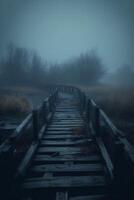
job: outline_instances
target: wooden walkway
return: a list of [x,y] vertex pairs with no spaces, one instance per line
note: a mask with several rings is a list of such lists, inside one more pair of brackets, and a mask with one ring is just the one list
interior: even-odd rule
[[20,124],[12,135],[0,147],[0,199],[5,200],[13,199],[16,200],[100,200],[134,200],[134,149],[121,131],[116,128],[107,116],[95,103],[92,99],[88,99],[82,91],[74,87],[68,86],[60,86],[56,88],[51,88],[52,94],[44,101],[42,105],[28,115],[24,121]]
[[73,96],[68,94],[64,94],[60,93],[58,100],[56,103],[56,109],[52,119],[45,132],[35,155],[24,182],[23,187],[26,193],[36,199],[54,199],[58,200],[62,199],[79,200],[91,199],[96,200],[102,199],[107,193],[107,184],[105,176],[104,169],[99,152],[95,143],[90,136],[87,130],[85,122],[80,114],[78,100]]

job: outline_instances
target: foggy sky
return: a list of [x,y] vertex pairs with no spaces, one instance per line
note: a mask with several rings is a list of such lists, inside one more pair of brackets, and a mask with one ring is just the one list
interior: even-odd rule
[[111,69],[115,69],[124,64],[128,64],[134,66],[134,18],[134,0],[60,0],[0,0],[0,56],[2,56],[5,51],[7,45],[11,42],[17,45],[31,49],[35,49],[43,58],[49,62],[62,62],[73,56],[76,56],[93,48],[97,50],[98,53],[103,60],[105,65]]

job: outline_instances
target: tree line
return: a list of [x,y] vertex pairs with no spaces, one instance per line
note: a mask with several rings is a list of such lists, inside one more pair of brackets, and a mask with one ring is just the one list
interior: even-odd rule
[[15,46],[14,44],[8,46],[5,57],[1,59],[0,66],[0,84],[17,86],[20,85],[33,86],[37,86],[51,84],[62,84],[87,85],[91,85],[98,84],[104,75],[105,73],[105,68],[101,60],[95,51],[92,51],[71,59],[63,63],[59,64],[49,64],[40,57],[36,52],[30,51],[24,48]]

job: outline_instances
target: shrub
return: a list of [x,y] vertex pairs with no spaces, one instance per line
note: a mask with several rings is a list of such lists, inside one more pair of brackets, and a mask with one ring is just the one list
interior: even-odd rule
[[0,97],[0,112],[2,113],[17,114],[24,114],[28,113],[31,109],[30,103],[28,101],[25,97],[19,96],[7,95],[3,95],[1,96]]

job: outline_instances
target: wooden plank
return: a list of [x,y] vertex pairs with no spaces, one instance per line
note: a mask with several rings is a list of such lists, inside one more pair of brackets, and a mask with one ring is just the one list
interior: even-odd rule
[[38,149],[38,153],[53,152],[58,152],[61,153],[59,152],[68,153],[80,153],[81,152],[81,148],[79,147],[41,147]]
[[81,117],[80,112],[78,110],[74,110],[76,111],[66,113],[66,114],[63,112],[56,112],[54,113],[54,117],[65,117],[63,116],[70,117]]
[[64,176],[58,176],[50,178],[52,177],[31,178],[27,179],[23,185],[24,188],[31,189],[39,189],[56,188],[64,188],[87,187],[97,187],[99,186],[104,187],[106,186],[106,182],[104,177],[102,176]]
[[59,105],[55,108],[60,109],[70,109],[68,110],[73,109],[77,109],[77,106],[75,106],[71,104],[57,104]]
[[76,116],[64,116],[66,115],[60,117],[58,116],[54,116],[54,118],[53,119],[57,121],[57,120],[68,121],[76,121],[74,120],[79,121],[81,121],[83,119],[79,116],[80,117]]
[[56,108],[55,113],[60,113],[58,112],[63,113],[61,112],[68,113],[73,113],[74,111],[78,113],[79,113],[77,109],[73,109],[69,108],[65,109],[66,108],[60,109],[62,108]]
[[77,110],[74,111],[74,110],[71,112],[66,112],[66,115],[64,111],[62,112],[56,112],[55,111],[54,116],[58,116],[62,117],[63,116],[67,116],[68,117],[73,116],[78,117],[76,116],[80,117],[80,112]]
[[[69,130],[64,130],[60,131],[56,130],[47,130],[46,133],[46,135],[68,135],[72,134],[73,131]],[[75,134],[74,133],[74,135],[75,135]]]
[[64,120],[62,121],[66,120],[70,121],[71,120],[72,121],[77,120],[81,120],[82,118],[80,116],[78,117],[73,116],[71,117],[64,116],[60,117],[55,116],[54,119],[55,120]]
[[87,163],[90,162],[100,162],[101,160],[99,156],[95,155],[85,156],[83,154],[83,156],[75,154],[73,155],[59,155],[61,156],[56,155],[56,154],[52,156],[46,155],[38,155],[38,154],[34,157],[34,161],[41,162],[46,162],[44,163],[50,162],[54,162],[52,163],[57,162],[55,163],[62,162],[68,162],[68,161],[72,162],[76,163],[74,162],[80,162],[78,163],[83,162]]
[[60,146],[58,147],[64,146],[62,147],[69,146],[80,146],[84,145],[84,146],[88,143],[86,142],[90,142],[93,140],[89,139],[91,140],[84,139],[70,140],[69,139],[67,140],[64,139],[64,141],[62,140],[63,141],[59,140],[55,140],[57,141],[49,140],[51,141],[47,140],[42,140],[41,144],[39,145],[44,146],[54,146],[52,147],[56,146],[54,147],[58,146],[56,147]]
[[105,196],[107,195],[89,195],[88,196],[84,196],[72,197],[68,199],[70,200],[102,200],[107,197]]
[[57,119],[56,115],[53,119],[53,121],[59,121],[57,120],[61,121],[65,121],[66,120],[70,121],[72,120],[68,117],[72,117],[73,118],[72,121],[83,121],[83,120],[82,116],[77,117],[75,116],[76,117],[72,116],[65,115],[61,117],[58,118],[60,119]]
[[99,146],[101,153],[101,154],[103,158],[109,173],[111,179],[112,181],[114,177],[113,172],[114,167],[110,157],[104,144],[101,138],[96,137],[96,141],[98,146]]
[[[70,128],[83,127],[84,129],[84,124],[83,123],[79,123],[71,124],[70,123],[62,124],[58,123],[60,124],[54,123],[52,123],[50,127],[51,128]],[[49,127],[48,126],[48,128],[49,128]]]
[[55,164],[51,165],[53,164],[37,165],[35,166],[30,169],[31,170],[35,172],[84,172],[82,171],[87,172],[98,172],[103,171],[103,167],[100,163],[94,164],[95,163],[92,163],[88,164]]
[[66,192],[56,192],[56,200],[69,200],[68,193],[69,192],[64,191]]
[[63,116],[68,117],[81,117],[80,114],[80,112],[78,110],[68,111],[65,110],[61,112],[60,111],[56,111],[54,114],[55,117],[65,117]]
[[20,176],[23,176],[24,175],[26,170],[29,166],[34,155],[37,148],[39,144],[39,139],[40,141],[46,128],[46,125],[44,125],[41,130],[39,134],[39,138],[38,143],[35,143],[35,142],[31,144],[31,145],[23,159],[19,167],[17,168],[16,173],[16,178]]
[[70,120],[68,119],[64,120],[66,119],[62,120],[54,120],[54,119],[50,122],[54,125],[55,124],[59,125],[58,124],[64,125],[65,123],[65,125],[68,124],[72,125],[75,124],[84,124],[83,120]]
[[72,109],[73,110],[77,110],[78,108],[78,106],[64,105],[63,106],[59,105],[55,107],[57,108],[55,109],[60,110],[64,110],[62,109],[68,110]]
[[68,105],[69,106],[60,107],[56,107],[56,111],[59,112],[64,112],[64,111],[68,112],[77,111],[78,113],[78,107],[71,107],[71,104],[70,106]]
[[124,146],[124,149],[126,153],[126,156],[129,161],[131,166],[134,166],[134,146],[131,145],[133,144],[130,144],[128,140],[125,138],[120,138],[120,140]]
[[50,122],[52,122],[51,125],[60,125],[58,124],[65,125],[79,125],[79,124],[84,126],[85,125],[85,121],[84,123],[83,119],[80,119],[76,120],[78,119],[74,120],[73,118],[69,119],[67,118],[63,118],[65,119],[55,119],[52,121]]
[[19,176],[23,176],[24,175],[26,170],[30,164],[32,158],[38,145],[39,144],[35,143],[31,145],[26,155],[22,161],[19,167],[16,171],[16,173],[15,177],[18,178]]
[[47,131],[57,131],[55,130],[60,131],[74,131],[74,129],[78,128],[82,129],[80,128],[84,128],[82,126],[72,127],[63,127],[65,126],[61,127],[50,127],[52,126],[48,127]]
[[55,140],[59,140],[57,139],[62,140],[68,139],[73,140],[75,140],[85,138],[87,138],[83,135],[79,135],[67,134],[64,135],[58,134],[51,135],[47,134],[48,135],[44,135],[43,139],[48,140],[53,140],[51,139]]

